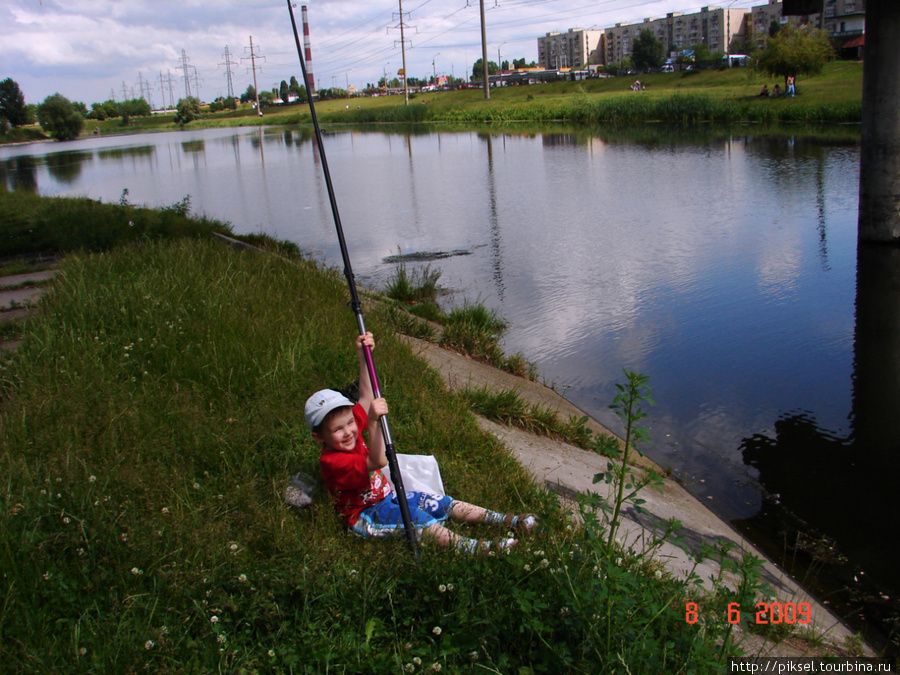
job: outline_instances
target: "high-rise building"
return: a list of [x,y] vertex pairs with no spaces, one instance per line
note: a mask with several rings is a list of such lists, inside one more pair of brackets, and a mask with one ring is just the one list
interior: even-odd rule
[[743,39],[747,36],[748,27],[746,10],[707,6],[695,13],[669,13],[663,18],[648,18],[638,23],[618,24],[614,27],[605,29],[607,46],[606,61],[610,63],[618,63],[630,56],[633,41],[647,28],[664,44],[668,52],[679,51],[700,44],[706,45],[711,52],[728,53],[731,42],[737,37]]
[[542,68],[551,69],[570,68],[579,70],[590,64],[603,64],[603,30],[587,30],[580,28],[570,28],[566,33],[552,32],[538,38],[538,63]]

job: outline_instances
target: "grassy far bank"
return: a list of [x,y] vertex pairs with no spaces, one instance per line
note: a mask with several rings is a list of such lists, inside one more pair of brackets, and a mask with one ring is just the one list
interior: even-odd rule
[[[579,124],[608,122],[662,121],[676,123],[705,121],[724,122],[824,122],[859,123],[861,116],[863,62],[838,61],[827,64],[822,74],[798,80],[798,98],[760,98],[758,94],[765,83],[772,90],[777,79],[751,68],[651,74],[491,89],[491,100],[485,100],[481,89],[415,94],[406,107],[403,95],[352,98],[317,102],[316,109],[321,122],[329,124],[355,124],[381,122],[428,122],[567,121]],[[203,114],[202,119],[190,123],[186,128],[197,128],[312,123],[307,104],[266,109],[262,118],[246,104],[242,110]],[[171,114],[132,119],[123,127],[120,119],[85,123],[85,137],[96,129],[102,135],[178,129]],[[635,79],[640,79],[647,89],[640,92],[629,91]],[[8,137],[0,142],[29,139]],[[40,134],[37,128],[28,130]]]
[[[281,502],[285,481],[295,470],[317,475],[317,453],[299,412],[308,393],[323,386],[344,386],[354,375],[353,324],[341,275],[304,260],[230,249],[201,236],[130,240],[102,252],[72,252],[61,261],[60,274],[35,317],[28,320],[21,349],[0,362],[0,570],[2,575],[1,641],[5,666],[16,672],[477,672],[718,672],[734,649],[727,637],[726,602],[751,599],[757,587],[751,563],[743,567],[744,597],[722,590],[700,602],[697,624],[685,624],[684,604],[694,585],[671,579],[648,558],[605,543],[601,512],[584,527],[571,527],[552,497],[537,489],[497,441],[479,430],[464,401],[455,397],[392,335],[378,310],[366,316],[378,339],[379,376],[392,404],[392,426],[400,451],[436,454],[449,494],[499,510],[540,512],[546,528],[508,555],[469,557],[425,547],[418,565],[401,542],[364,542],[345,533],[324,499],[306,511],[292,511]],[[475,527],[475,536],[497,535]]]

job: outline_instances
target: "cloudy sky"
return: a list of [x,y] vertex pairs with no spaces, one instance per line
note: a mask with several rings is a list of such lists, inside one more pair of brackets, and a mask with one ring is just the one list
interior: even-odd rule
[[[207,101],[228,93],[228,61],[235,95],[241,94],[251,82],[250,40],[259,59],[257,75],[260,90],[272,88],[293,75],[302,80],[286,0],[4,0],[0,5],[0,80],[10,76],[21,88],[28,103],[38,103],[55,92],[88,105],[114,97],[118,100],[144,95],[155,106],[185,95],[184,64],[189,72],[191,93]],[[402,68],[399,0],[308,0],[313,71],[318,87],[362,87]],[[485,0],[488,60],[523,58],[537,59],[537,36],[574,27],[599,28],[679,11],[690,12],[710,3],[686,0]],[[424,78],[434,73],[464,77],[481,54],[479,0],[404,0],[403,5],[408,75]],[[725,0],[718,5],[748,8],[767,0]],[[304,0],[296,0],[296,18],[302,39],[300,9]]]

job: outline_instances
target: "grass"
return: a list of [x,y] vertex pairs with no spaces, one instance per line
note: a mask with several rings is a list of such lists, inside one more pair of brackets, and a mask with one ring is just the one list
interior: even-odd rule
[[[280,673],[571,672],[714,672],[738,651],[725,642],[723,589],[711,587],[699,624],[686,628],[683,606],[695,579],[677,581],[650,564],[646,556],[606,544],[598,520],[575,528],[552,496],[540,490],[499,442],[478,429],[468,408],[386,328],[380,311],[367,321],[378,336],[378,373],[392,404],[392,423],[399,451],[436,454],[449,494],[499,510],[540,513],[543,528],[509,555],[471,557],[425,547],[417,563],[401,541],[368,542],[348,535],[323,497],[304,511],[292,511],[281,499],[289,476],[300,470],[317,476],[317,450],[299,412],[308,393],[323,386],[342,387],[355,376],[354,325],[341,275],[308,261],[225,247],[206,236],[127,240],[97,253],[80,249],[63,257],[57,279],[23,328],[24,342],[14,355],[0,359],[0,531],[0,624],[5,668],[12,672]],[[482,525],[466,528],[473,536],[497,536]]]
[[55,256],[75,251],[101,252],[124,243],[184,237],[203,238],[217,233],[240,239],[253,245],[265,246],[286,254],[295,255],[299,253],[297,246],[289,242],[282,242],[260,235],[234,235],[229,224],[202,216],[191,217],[189,197],[164,209],[153,209],[133,206],[127,203],[127,190],[118,204],[107,204],[87,198],[44,198],[28,191],[9,191],[0,189],[0,222],[4,223],[0,235],[0,259],[8,269],[18,257],[20,266],[24,264],[21,258]]
[[[520,428],[530,432],[554,438],[584,449],[596,449],[598,442],[594,434],[586,425],[587,417],[578,418],[572,417],[566,420],[561,420],[556,412],[544,406],[526,403],[513,389],[495,392],[485,387],[465,389],[461,395],[475,412],[487,418],[500,423]],[[611,442],[615,443],[615,439],[610,437]]]

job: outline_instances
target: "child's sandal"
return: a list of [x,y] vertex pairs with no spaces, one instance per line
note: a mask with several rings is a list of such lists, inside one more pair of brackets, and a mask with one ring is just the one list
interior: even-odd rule
[[538,522],[535,516],[530,514],[521,514],[517,515],[513,514],[508,514],[504,522],[506,527],[514,531],[527,532],[531,531],[536,527]]

